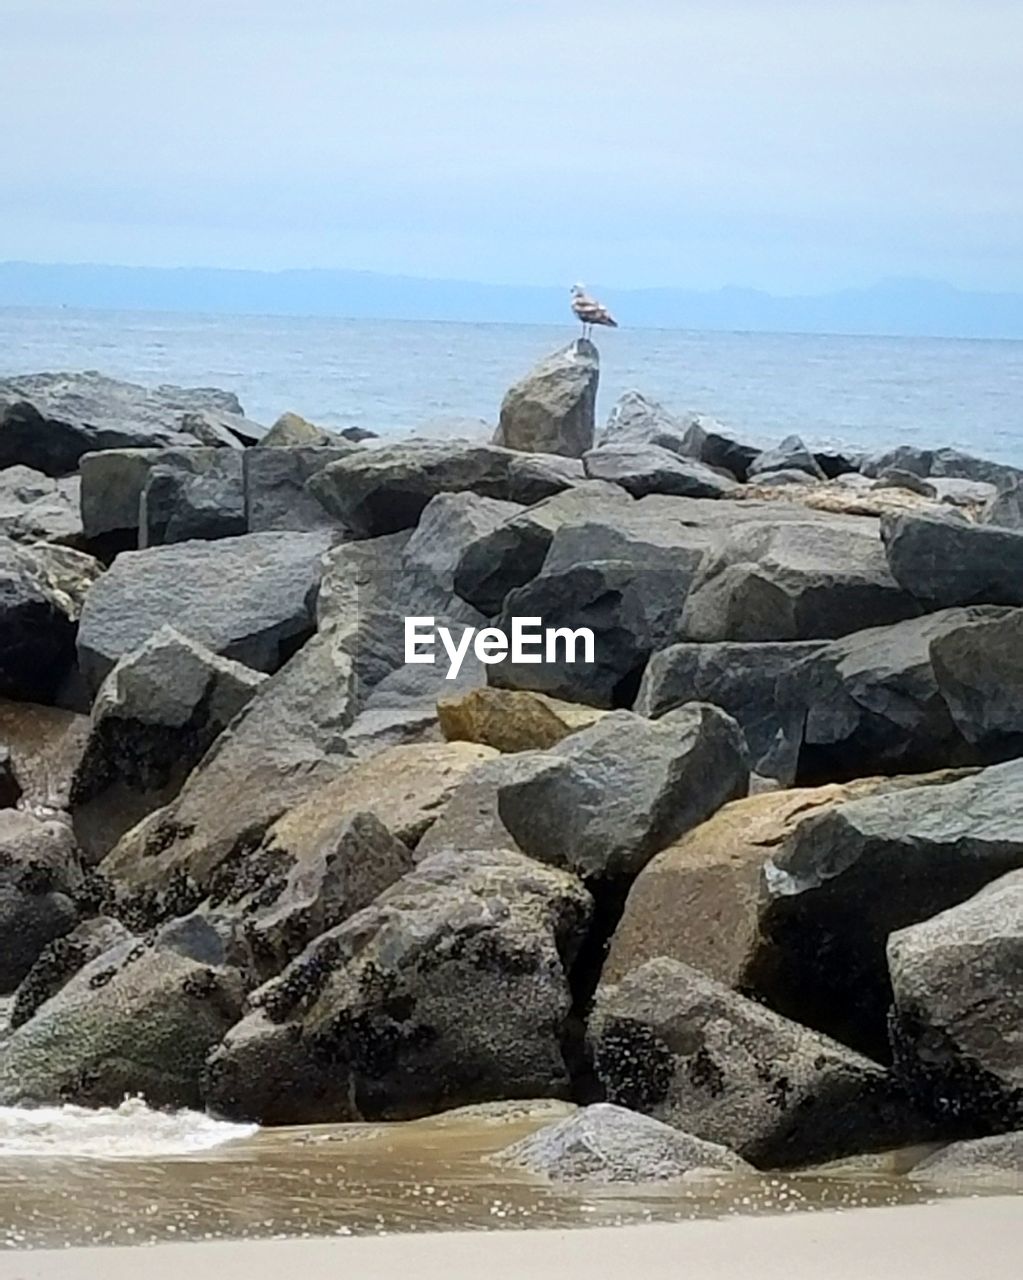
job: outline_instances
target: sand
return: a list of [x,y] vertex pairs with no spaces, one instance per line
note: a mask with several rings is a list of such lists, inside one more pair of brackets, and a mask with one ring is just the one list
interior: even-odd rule
[[923,1205],[767,1217],[693,1221],[677,1224],[567,1231],[522,1231],[416,1234],[322,1240],[253,1241],[159,1245],[144,1248],[48,1250],[0,1255],[1,1280],[182,1280],[276,1280],[290,1276],[319,1280],[353,1277],[363,1280],[587,1280],[814,1280],[1017,1280],[1023,1223],[1023,1197],[988,1197]]

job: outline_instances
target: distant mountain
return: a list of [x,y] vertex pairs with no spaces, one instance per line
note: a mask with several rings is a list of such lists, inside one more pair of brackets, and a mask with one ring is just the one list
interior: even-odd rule
[[[92,265],[51,265],[0,262],[0,306],[72,307],[255,314],[326,315],[355,318],[563,323],[567,308],[567,287],[515,287],[349,271],[312,269],[271,272],[201,268],[163,269]],[[622,290],[593,288],[629,327],[993,338],[1023,338],[1023,294],[968,292],[943,283],[909,279],[885,281],[871,287],[815,296],[778,296],[750,289],[726,288],[711,292],[669,288]]]

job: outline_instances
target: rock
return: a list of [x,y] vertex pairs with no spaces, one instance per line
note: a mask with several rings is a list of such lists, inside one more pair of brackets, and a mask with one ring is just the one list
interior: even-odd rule
[[814,458],[828,480],[837,480],[846,475],[859,475],[859,467],[862,460],[862,455],[845,449],[814,450]]
[[320,935],[371,903],[382,892],[412,868],[412,856],[407,846],[393,835],[371,812],[354,810],[319,824],[315,831],[272,828],[256,853],[220,870],[210,883],[210,906],[217,912],[239,919],[256,967],[264,979],[278,973]]
[[547,767],[530,778],[505,784],[499,791],[498,813],[520,848],[543,861],[566,867],[584,877],[611,878],[638,873],[654,854],[728,801],[746,793],[749,775],[741,733],[734,721],[716,708],[703,704],[690,704],[651,722],[625,711],[611,713],[592,726],[575,733],[546,753]]
[[0,471],[0,535],[25,543],[44,542],[60,542],[75,546],[81,541],[83,532],[79,509],[80,482],[77,477],[53,478],[28,467],[16,465]]
[[554,1182],[650,1183],[679,1181],[696,1169],[754,1173],[752,1167],[726,1147],[703,1141],[652,1118],[613,1104],[599,1103],[587,1107],[516,1142],[493,1157],[496,1163],[519,1168]]
[[985,504],[978,519],[981,524],[1016,530],[1023,530],[1023,477],[1016,477],[1003,485]]
[[266,434],[267,428],[246,418],[243,414],[220,409],[197,409],[182,415],[180,426],[182,431],[191,436],[201,444],[218,447],[238,448],[258,444]]
[[23,794],[23,789],[10,751],[6,745],[0,745],[0,808],[4,809],[16,807]]
[[607,422],[597,442],[597,447],[643,446],[650,445],[679,454],[684,454],[686,426],[659,404],[634,389],[623,394],[612,409]]
[[744,483],[748,478],[750,465],[763,451],[757,447],[738,441],[730,431],[714,419],[697,413],[689,417],[681,453],[697,459],[712,468],[727,471],[739,481]]
[[372,430],[358,426],[350,426],[345,428],[340,429],[337,433],[339,437],[350,442],[358,444],[370,440],[379,439],[379,433]]
[[121,657],[101,686],[93,706],[89,735],[71,787],[70,805],[76,837],[87,859],[98,862],[131,826],[176,796],[184,781],[222,731],[253,696],[267,676],[216,655],[166,624],[135,650]]
[[767,471],[750,478],[749,483],[759,489],[792,486],[812,487],[819,483],[818,479],[813,475],[803,470],[789,469],[779,469]]
[[165,453],[162,449],[123,448],[84,453],[79,462],[81,477],[81,511],[84,536],[92,543],[103,540],[118,550],[137,545],[140,501],[150,470]]
[[877,1057],[887,1055],[886,1017],[892,996],[884,948],[888,934],[928,918],[968,898],[992,880],[1023,865],[1023,762],[1015,760],[951,782],[851,800],[801,823],[766,863],[759,926],[762,942],[745,977],[744,988],[755,991],[773,1007]]
[[973,524],[961,518],[920,512],[882,517],[882,536],[892,575],[898,583],[930,609],[981,603],[1011,605],[1023,605],[1023,531]]
[[196,438],[182,431],[182,414],[205,408],[241,413],[237,400],[229,394],[207,389],[190,389],[167,386],[148,389],[93,373],[73,374],[60,373],[31,375],[0,380],[0,405],[7,403],[0,416],[0,468],[21,463],[52,476],[68,475],[76,470],[83,454],[95,450],[194,444]]
[[411,441],[364,450],[356,450],[320,471],[308,481],[308,487],[330,514],[358,537],[373,537],[414,527],[427,503],[439,494],[469,490],[480,496],[531,505],[574,484],[551,461],[492,446],[456,441]]
[[801,824],[851,799],[927,785],[939,785],[954,776],[947,771],[938,775],[861,779],[847,784],[767,792],[732,801],[656,855],[639,874],[629,891],[621,918],[614,931],[600,981],[612,984],[647,961],[661,956],[680,961],[735,989],[748,989],[747,970],[760,944],[759,903],[764,866],[768,858],[788,841]]
[[43,547],[28,548],[5,538],[0,538],[0,697],[47,703],[54,700],[74,661],[76,602],[59,588],[50,564],[45,561]]
[[353,448],[338,441],[330,445],[290,446],[283,448],[262,448],[246,450],[242,457],[244,480],[246,523],[249,532],[284,530],[307,532],[325,529],[341,532],[343,527],[327,510],[310,487],[309,481],[327,466],[349,455]]
[[167,451],[150,466],[139,502],[139,548],[144,548],[196,539],[210,540],[242,535],[247,529],[243,483],[242,456],[240,450],[221,449]]
[[507,851],[478,851],[466,854],[438,854],[425,861],[344,924],[320,936],[281,975],[251,997],[255,1010],[229,1033],[209,1062],[205,1102],[216,1114],[259,1119],[262,1123],[408,1118],[468,1103],[566,1094],[569,1080],[560,1045],[571,1003],[567,976],[589,920],[590,898],[574,878]]
[[391,747],[416,743],[439,742],[443,739],[437,709],[438,693],[442,691],[454,697],[481,684],[485,678],[480,663],[467,660],[454,680],[447,681],[443,666],[402,665],[378,681],[359,703],[359,711],[345,735],[345,741],[350,754],[357,759],[367,758]]
[[486,539],[508,521],[525,510],[522,505],[479,496],[471,492],[438,494],[424,508],[418,524],[405,546],[404,562],[418,569],[432,571],[447,590],[453,591],[455,572],[466,548]]
[[460,597],[489,617],[499,612],[510,590],[525,585],[540,572],[557,530],[565,525],[583,523],[589,518],[604,517],[612,522],[632,500],[620,486],[590,480],[515,513],[491,530],[483,532],[463,548],[454,575],[453,587]]
[[795,779],[797,751],[785,745],[804,721],[805,701],[798,685],[779,694],[779,683],[787,673],[802,669],[802,661],[823,649],[824,641],[802,642],[677,644],[653,654],[644,672],[633,710],[642,715],[655,717],[691,701],[713,703],[735,719],[744,733],[753,773],[789,784]]
[[441,698],[437,704],[441,730],[448,741],[468,741],[493,747],[502,752],[517,752],[552,747],[570,734],[596,723],[605,713],[592,707],[550,698],[542,694],[527,691],[479,688],[458,697]]
[[811,783],[847,779],[875,772],[919,772],[948,765],[984,763],[968,744],[951,715],[933,665],[932,652],[946,634],[962,634],[963,628],[1004,612],[992,607],[976,606],[942,612],[860,632],[837,639],[780,675],[776,691],[779,704],[793,709],[784,722],[782,757],[795,762],[798,780]]
[[310,640],[282,669],[262,685],[189,776],[176,799],[128,831],[102,863],[102,871],[135,906],[145,927],[154,920],[191,910],[201,901],[212,874],[229,858],[239,858],[257,848],[272,822],[340,774],[348,755],[344,735],[355,714],[353,663],[340,635],[329,629]]
[[502,402],[498,427],[493,440],[496,445],[531,453],[548,453],[577,458],[593,447],[595,406],[599,374],[599,355],[595,346],[587,339],[580,339],[543,360],[522,379],[509,389]]
[[909,1175],[912,1181],[951,1184],[960,1182],[997,1183],[1017,1187],[1023,1179],[1023,1130],[979,1139],[956,1142],[944,1147],[914,1166]]
[[716,552],[707,556],[686,600],[677,639],[755,641],[802,640],[837,637],[866,627],[896,622],[921,612],[917,601],[891,576],[874,523],[859,518],[819,517],[798,521],[751,521],[739,526]]
[[89,728],[89,717],[65,710],[31,703],[0,700],[0,740],[9,750],[18,781],[22,789],[24,806],[32,812],[67,808],[72,775],[82,752]]
[[83,874],[71,834],[66,825],[56,821],[44,821],[21,810],[3,809],[0,813],[0,936],[4,939],[0,952],[0,993],[11,993],[27,974],[45,946],[73,928],[78,918],[75,896],[83,886]]
[[998,487],[990,482],[953,477],[945,477],[935,476],[929,481],[939,502],[953,506],[963,507],[975,510],[982,507],[995,497],[998,492]]
[[417,843],[413,854],[417,862],[438,852],[469,852],[480,849],[502,849],[520,851],[514,839],[502,821],[498,811],[499,792],[504,785],[532,778],[546,769],[546,757],[540,752],[521,752],[489,759],[470,771],[453,791],[440,814]]
[[[1019,657],[1023,649],[1023,610],[1003,610],[977,606],[965,611],[960,624],[944,628],[930,640],[930,659],[938,689],[959,734],[990,758],[1006,759],[1023,754],[1023,673]],[[943,616],[954,617],[959,611],[951,611]]]
[[883,1069],[872,1061],[741,996],[686,965],[660,957],[638,967],[615,985],[600,990],[588,1028],[596,1072],[610,1102],[641,1111],[699,1138],[724,1145],[759,1167],[791,1167],[865,1150],[889,1148],[916,1137],[925,1129]]
[[264,447],[323,446],[335,445],[338,439],[334,434],[314,425],[293,412],[284,412],[275,422],[258,443]]
[[775,447],[761,452],[749,465],[747,479],[752,480],[761,474],[785,470],[802,471],[819,480],[827,478],[813,454],[798,435],[790,435]]
[[68,933],[49,943],[42,951],[17,989],[10,1020],[10,1028],[16,1028],[29,1020],[44,1003],[59,992],[75,974],[88,963],[112,948],[132,938],[130,932],[115,918],[101,916],[84,920]]
[[723,496],[736,489],[736,482],[694,460],[681,457],[667,449],[648,444],[644,445],[609,445],[588,451],[582,458],[587,478],[616,483],[638,499],[651,493],[700,498],[714,498]]
[[915,473],[895,467],[888,467],[879,473],[873,484],[873,489],[896,488],[903,489],[909,492],[915,493],[923,497],[933,499],[937,498],[937,490],[935,486]]
[[199,1081],[206,1056],[241,1014],[245,992],[239,974],[224,964],[223,946],[213,928],[195,916],[188,921],[176,921],[150,942],[128,939],[89,962],[64,987],[0,1045],[0,1105],[59,1105],[65,1103],[118,1107],[126,1095],[141,1094],[151,1107],[185,1107],[201,1111]]
[[892,934],[888,940],[888,959],[894,998],[890,1024],[895,1069],[919,1105],[939,1117],[995,1132],[1023,1127],[1023,871],[1016,871],[987,886],[967,901]]
[[277,669],[312,634],[322,555],[331,544],[328,534],[275,532],[252,534],[211,542],[189,542],[121,554],[88,596],[78,631],[78,660],[87,682],[95,690],[120,658],[148,640],[163,625],[170,624],[216,653],[269,673]]
[[899,446],[882,454],[868,457],[861,464],[861,471],[874,478],[892,467],[924,477],[958,478],[989,483],[1001,486],[1012,482],[1022,474],[1018,469],[999,463],[977,458],[952,448],[942,448],[935,450],[923,450],[913,446]]

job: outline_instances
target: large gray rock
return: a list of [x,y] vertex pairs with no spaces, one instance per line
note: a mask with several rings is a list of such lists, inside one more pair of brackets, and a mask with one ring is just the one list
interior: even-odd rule
[[494,443],[507,448],[533,453],[548,453],[578,458],[593,446],[595,405],[599,375],[599,355],[595,346],[586,339],[580,339],[545,359],[509,389],[503,400]]
[[488,617],[499,612],[509,591],[525,585],[540,572],[557,530],[565,525],[583,523],[592,518],[604,517],[613,527],[631,500],[629,495],[617,485],[588,481],[550,497],[511,516],[490,531],[486,531],[465,546],[455,569],[453,584],[457,594]]
[[975,606],[959,625],[945,630],[931,640],[930,656],[935,678],[952,720],[964,739],[990,757],[1007,758],[1023,754],[1023,672],[1023,610],[984,609]]
[[567,976],[588,924],[590,897],[574,878],[506,850],[433,855],[344,924],[320,936],[280,976],[251,997],[256,1010],[230,1032],[209,1063],[205,1102],[217,1113],[275,1122],[406,1118],[459,1105],[501,1099],[564,1096],[569,1086],[561,1042],[572,1001]]
[[506,783],[499,789],[498,814],[521,849],[544,862],[566,867],[585,877],[611,878],[638,873],[654,854],[730,800],[747,793],[749,774],[741,731],[733,720],[715,707],[695,702],[652,721],[625,711],[611,713],[542,754],[547,766],[532,776]]
[[685,452],[686,425],[656,402],[634,389],[624,393],[613,407],[607,421],[597,441],[597,447],[641,446],[652,445],[681,455]]
[[823,649],[825,641],[794,642],[678,644],[655,652],[646,667],[633,710],[643,716],[657,717],[692,700],[715,704],[735,719],[744,733],[753,772],[787,785],[794,780],[799,756],[791,741],[803,724],[806,703],[797,681],[792,687],[781,682],[791,671],[801,669],[802,661]]
[[941,1117],[950,1117],[989,1130],[1023,1128],[1023,871],[1016,871],[991,884],[972,898],[925,921],[896,932],[888,939],[888,956],[894,999],[890,1023],[895,1069],[921,1106]]
[[785,720],[784,756],[796,759],[798,780],[809,783],[848,779],[873,773],[920,772],[952,765],[983,762],[950,713],[943,684],[934,667],[932,654],[946,636],[959,634],[987,617],[994,620],[1005,611],[992,607],[976,606],[945,611],[851,634],[831,642],[781,676],[777,690],[778,702],[797,710]]
[[44,821],[26,812],[12,809],[0,810],[0,952],[0,993],[8,993],[14,990],[32,967],[44,947],[73,928],[79,918],[76,897],[83,885],[83,873],[71,833],[66,824],[56,821]]
[[882,1067],[827,1038],[784,1018],[677,961],[660,958],[647,962],[599,993],[588,1029],[596,1072],[610,1102],[641,1111],[696,1137],[724,1145],[760,1167],[789,1167],[869,1150],[887,1149],[920,1136],[923,1127]]
[[708,556],[686,600],[678,639],[765,641],[838,637],[869,626],[896,622],[921,612],[912,594],[896,583],[889,570],[874,522],[861,518],[817,517],[801,520],[756,520],[740,525],[715,553]]
[[912,512],[882,517],[882,536],[892,576],[929,609],[979,603],[1011,605],[1023,605],[1023,531],[974,524],[958,516]]
[[609,445],[588,451],[582,458],[587,478],[616,483],[638,499],[650,494],[661,494],[699,498],[713,498],[725,496],[737,488],[735,481],[695,460],[685,458],[657,445]]
[[141,1094],[151,1106],[201,1108],[199,1081],[206,1057],[241,1014],[245,992],[239,973],[226,965],[223,945],[213,928],[196,916],[167,926],[150,942],[128,939],[90,962],[0,1045],[0,1105],[57,1105],[70,1102],[96,1106],[118,1106],[126,1095]]
[[55,939],[44,948],[18,987],[11,1012],[10,1027],[15,1028],[28,1021],[43,1004],[60,990],[84,965],[133,936],[121,922],[111,917],[100,916],[84,920],[69,932]]
[[890,933],[926,919],[970,897],[991,881],[1023,865],[1023,760],[991,767],[959,780],[851,800],[803,822],[766,862],[759,925],[760,941],[744,981],[744,988],[755,990],[775,1008],[878,1057],[887,1054],[886,1018],[892,995],[884,946]]
[[437,852],[468,852],[479,849],[499,849],[518,850],[518,846],[501,819],[498,808],[500,791],[505,785],[530,779],[547,769],[546,756],[540,752],[522,752],[498,757],[486,761],[468,773],[451,794],[442,812],[418,842],[414,851],[417,861]]
[[[119,448],[85,453],[79,461],[81,477],[81,512],[84,536],[91,542],[102,540],[110,543],[117,549],[137,545],[140,501],[151,468],[170,451],[159,448]],[[198,455],[207,452],[197,448]]]
[[196,539],[215,539],[245,534],[247,527],[243,486],[242,451],[224,448],[168,451],[156,460],[148,473],[139,501],[139,547],[144,548]]
[[[468,548],[488,539],[495,531],[526,510],[522,505],[479,496],[470,492],[440,494],[428,503],[404,549],[405,564],[415,569],[431,571],[446,589],[453,591],[455,573],[463,556]],[[558,502],[556,497],[547,502]]]
[[75,625],[82,595],[100,567],[89,556],[44,544],[29,547],[0,536],[0,697],[47,703],[53,701],[70,670],[75,656]]
[[275,532],[244,535],[212,542],[194,541],[122,554],[90,592],[82,614],[78,634],[78,656],[83,675],[95,690],[117,661],[168,623],[220,655],[269,673],[275,670],[312,634],[322,557],[330,544],[329,534]]
[[163,626],[137,649],[123,656],[103,682],[92,708],[90,732],[72,784],[69,804],[79,845],[88,859],[97,862],[131,826],[176,796],[186,778],[218,736],[268,677],[249,668],[219,656],[171,627]]
[[985,504],[979,516],[980,523],[993,526],[1017,530],[1023,529],[1023,476],[1008,480]]
[[231,394],[214,390],[163,386],[152,389],[117,381],[92,372],[80,374],[36,374],[0,380],[0,429],[0,468],[21,463],[55,477],[74,473],[83,454],[94,450],[196,444],[196,438],[183,429],[182,416],[194,410],[211,409],[241,414],[241,407]]
[[710,467],[728,472],[741,482],[747,481],[750,466],[762,451],[759,447],[739,441],[729,429],[715,419],[701,414],[693,414],[686,417],[687,427],[681,450],[684,455],[696,458]]
[[690,1172],[710,1170],[753,1173],[752,1167],[726,1147],[695,1138],[657,1120],[611,1103],[596,1103],[543,1128],[499,1152],[493,1159],[500,1164],[515,1167],[556,1182],[650,1183],[680,1181]]
[[232,412],[225,408],[200,408],[183,414],[181,420],[181,430],[187,434],[193,436],[198,443],[217,447],[242,448],[259,443],[268,431],[266,427],[247,418],[241,412]]
[[373,537],[414,527],[428,502],[441,493],[470,491],[482,496],[529,505],[575,484],[556,464],[558,460],[493,446],[459,441],[410,441],[355,451],[312,476],[307,485],[325,508],[357,537]]
[[956,478],[989,483],[1001,486],[1012,482],[1023,474],[1016,468],[1000,463],[978,458],[949,447],[927,450],[905,444],[883,453],[869,456],[861,462],[861,469],[865,475],[874,477],[891,468],[897,468],[923,477]]
[[249,532],[280,530],[311,531],[322,529],[342,529],[338,521],[324,506],[310,486],[310,480],[327,466],[351,454],[354,446],[338,441],[330,445],[271,447],[245,450],[243,460],[246,525]]
[[0,534],[28,544],[45,541],[77,545],[82,541],[83,529],[79,511],[80,481],[75,475],[56,479],[25,466],[15,465],[0,471]]
[[760,453],[750,464],[747,477],[753,483],[763,474],[787,470],[804,472],[814,478],[823,481],[827,477],[814,455],[798,435],[789,435],[777,445]]
[[982,1138],[951,1143],[912,1167],[909,1177],[914,1181],[943,1184],[971,1183],[975,1185],[994,1184],[1018,1188],[1023,1182],[1023,1130]]

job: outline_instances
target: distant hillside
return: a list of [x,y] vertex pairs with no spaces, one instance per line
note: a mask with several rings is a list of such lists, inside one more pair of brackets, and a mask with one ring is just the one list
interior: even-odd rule
[[[232,313],[327,315],[347,317],[539,323],[563,323],[567,305],[567,287],[515,287],[320,269],[271,272],[201,268],[163,269],[89,265],[47,265],[0,262],[0,306],[77,307]],[[736,287],[706,293],[675,288],[622,290],[594,288],[628,326],[718,330],[1002,338],[1023,338],[1023,294],[974,293],[936,282],[893,279],[868,288],[815,296],[784,297]]]

